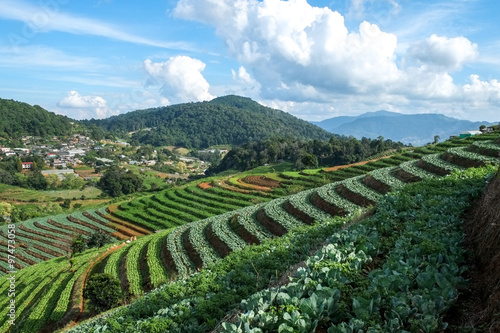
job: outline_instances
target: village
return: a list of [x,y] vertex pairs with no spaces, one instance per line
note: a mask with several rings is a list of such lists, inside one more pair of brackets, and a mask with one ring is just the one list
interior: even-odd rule
[[[56,175],[61,179],[66,175],[71,174],[81,177],[86,181],[101,176],[100,170],[110,165],[114,165],[140,172],[156,172],[160,178],[164,179],[165,183],[171,183],[178,179],[187,179],[191,176],[203,176],[210,163],[197,157],[190,156],[187,149],[172,147],[166,147],[160,152],[160,148],[133,146],[126,142],[119,140],[104,140],[96,141],[87,136],[76,134],[66,138],[53,137],[49,140],[44,140],[40,137],[26,136],[21,137],[22,147],[0,147],[0,160],[12,157],[21,159],[22,172],[32,171],[35,167],[43,176]],[[197,152],[203,154],[209,153],[226,154],[227,150],[206,149]],[[34,160],[39,161],[43,160],[43,165],[37,165]]]

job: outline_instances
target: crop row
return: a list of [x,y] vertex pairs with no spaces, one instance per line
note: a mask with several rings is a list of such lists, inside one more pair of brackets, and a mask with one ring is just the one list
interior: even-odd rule
[[[485,182],[471,171],[465,177],[461,175],[446,179],[413,186],[402,194],[390,195],[379,207],[374,217],[331,236],[327,245],[306,261],[306,267],[298,269],[291,284],[260,291],[241,301],[242,310],[236,323],[223,323],[224,331],[233,333],[274,331],[299,332],[327,331],[331,333],[352,332],[380,332],[407,331],[436,332],[447,328],[442,319],[444,314],[458,297],[458,288],[462,287],[465,281],[462,276],[465,249],[458,247],[463,237],[460,216],[466,208],[470,199],[481,190]],[[446,227],[447,233],[434,232]],[[461,181],[472,176],[475,181]],[[400,233],[394,234],[394,229],[403,229]],[[371,258],[376,255],[378,259],[375,263]],[[435,191],[424,191],[431,186]]]

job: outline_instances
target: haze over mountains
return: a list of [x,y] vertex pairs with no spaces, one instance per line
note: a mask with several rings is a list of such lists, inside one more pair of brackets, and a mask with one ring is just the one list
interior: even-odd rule
[[319,122],[310,122],[332,133],[349,136],[350,135],[360,140],[362,137],[373,138],[377,138],[378,136],[416,146],[421,146],[433,141],[435,134],[439,136],[441,140],[447,139],[453,135],[457,135],[464,131],[473,130],[478,130],[480,125],[491,125],[491,123],[485,122],[474,122],[448,117],[441,114],[417,114],[409,115],[381,110],[382,111],[370,112],[357,116],[342,116],[330,118]]

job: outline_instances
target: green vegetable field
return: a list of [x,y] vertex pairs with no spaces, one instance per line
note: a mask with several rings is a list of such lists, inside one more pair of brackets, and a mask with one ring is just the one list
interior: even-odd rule
[[[117,278],[129,305],[72,328],[71,332],[207,332],[215,328],[229,332],[313,332],[318,328],[331,332],[378,332],[382,331],[437,332],[445,328],[443,315],[457,297],[457,290],[463,286],[463,250],[460,245],[462,234],[460,216],[473,198],[481,192],[487,177],[495,172],[500,148],[498,135],[487,134],[476,139],[455,140],[360,165],[333,171],[317,170],[277,173],[248,177],[235,176],[216,179],[202,186],[200,181],[113,206],[87,211],[30,220],[16,224],[16,316],[22,325],[10,325],[5,314],[0,317],[0,331],[35,332],[44,329],[55,330],[89,313],[81,294],[86,281],[92,274],[107,273]],[[114,246],[88,250],[69,259],[72,239],[80,234],[87,238],[94,230],[102,230],[116,240]],[[8,274],[11,270],[8,252],[1,252],[0,259],[0,291],[5,295],[9,289]],[[8,244],[9,229],[0,227],[0,244]]]

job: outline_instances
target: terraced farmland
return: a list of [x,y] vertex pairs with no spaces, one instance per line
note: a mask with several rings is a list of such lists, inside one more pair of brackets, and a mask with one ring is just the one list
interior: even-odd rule
[[[42,327],[56,318],[62,318],[68,313],[68,318],[76,318],[83,309],[76,311],[73,307],[65,306],[69,293],[75,297],[81,294],[66,286],[79,282],[82,287],[88,272],[106,272],[118,278],[125,293],[132,296],[139,296],[169,281],[187,276],[213,264],[230,253],[251,244],[258,244],[267,239],[282,236],[294,228],[328,220],[335,216],[351,215],[365,207],[375,205],[380,198],[389,191],[403,187],[406,183],[428,178],[434,178],[462,168],[461,164],[473,162],[482,165],[499,162],[499,158],[490,154],[498,148],[498,142],[486,141],[470,146],[468,150],[451,147],[442,152],[424,155],[419,161],[400,156],[369,163],[352,170],[346,169],[329,172],[323,171],[279,174],[273,176],[273,189],[300,185],[308,190],[274,199],[266,193],[256,191],[244,192],[227,188],[225,183],[203,189],[195,185],[164,191],[155,195],[134,200],[122,205],[98,210],[26,221],[17,226],[16,268],[21,270],[18,274],[18,293],[40,295],[36,302],[29,299],[29,313],[19,306],[18,317],[37,319],[35,327]],[[103,230],[119,240],[147,234],[154,230],[164,230],[136,240],[108,253],[92,250],[85,252],[81,257],[96,259],[71,268],[63,257],[35,265],[41,261],[66,255],[72,239],[76,234],[89,235],[97,229]],[[38,280],[60,285],[60,290],[41,284],[38,290],[26,272],[60,262],[60,270],[39,269]],[[5,273],[11,270],[6,252],[1,254],[0,271]],[[0,230],[2,244],[8,244],[8,231],[4,227]],[[0,288],[6,288],[7,284],[4,276],[0,281]],[[316,187],[327,179],[327,184]],[[489,147],[480,151],[476,147]],[[19,332],[26,331],[16,327]]]

